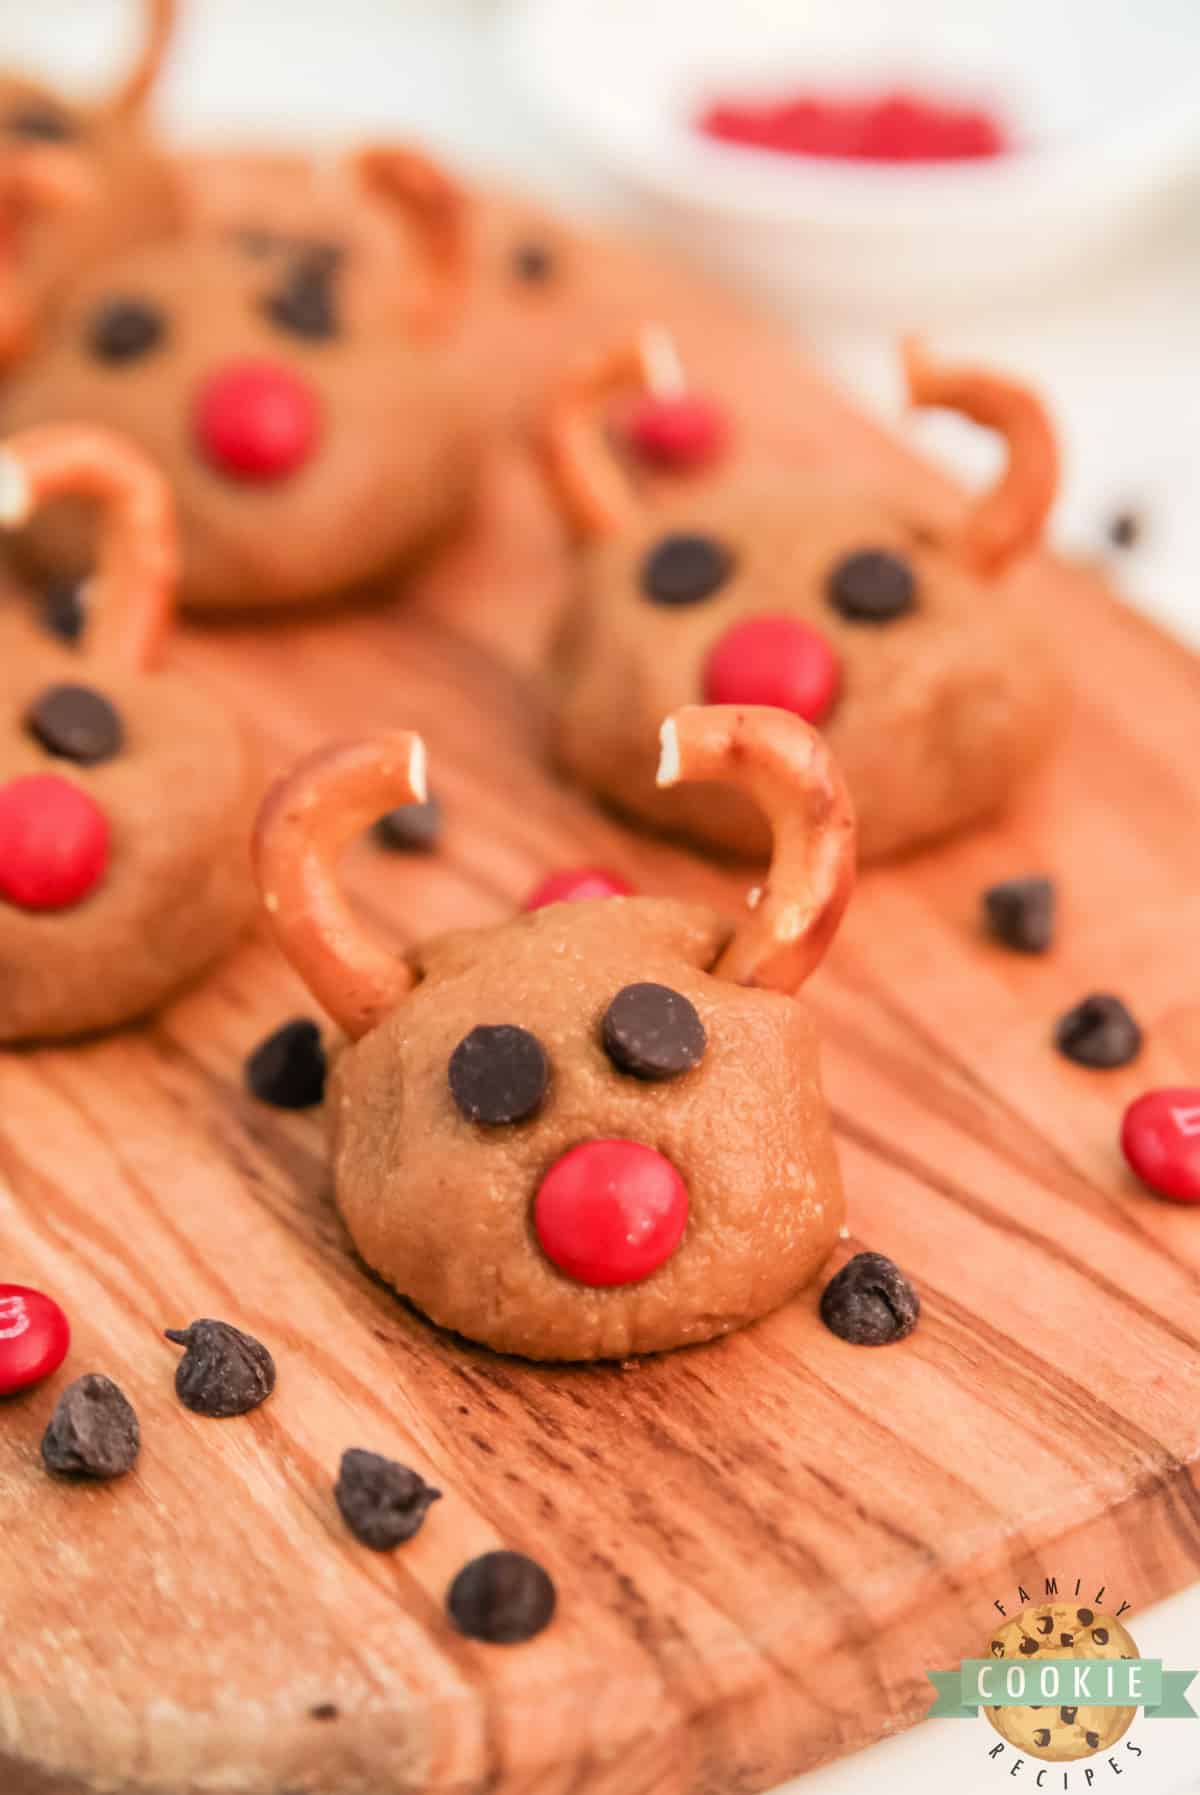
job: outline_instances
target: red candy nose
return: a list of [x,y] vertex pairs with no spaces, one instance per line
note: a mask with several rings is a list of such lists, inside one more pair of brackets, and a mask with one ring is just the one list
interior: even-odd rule
[[0,787],[0,898],[28,910],[59,910],[80,902],[99,884],[107,867],[110,829],[104,813],[89,793],[63,778],[47,774],[17,778]]
[[207,379],[197,393],[194,411],[194,435],[204,457],[218,472],[241,481],[268,482],[287,478],[305,465],[316,448],[321,422],[319,401],[309,382],[286,366],[265,361],[244,361],[229,364]]
[[688,1217],[688,1191],[677,1169],[664,1157],[644,1144],[618,1139],[589,1141],[570,1150],[546,1173],[535,1200],[534,1223],[543,1252],[561,1270],[579,1282],[594,1286],[613,1286],[637,1282],[649,1276],[676,1252]]
[[533,911],[561,902],[631,895],[634,889],[622,876],[597,867],[580,867],[560,870],[547,876],[527,897],[522,907],[526,911]]
[[671,470],[686,471],[710,465],[720,458],[728,442],[728,423],[724,411],[712,401],[694,394],[682,394],[676,397],[664,398],[647,395],[638,401],[631,412],[628,425],[628,440],[635,453],[649,465]]
[[816,725],[828,714],[839,689],[839,663],[827,639],[816,628],[788,616],[758,616],[733,627],[717,641],[707,660],[704,676],[704,696],[708,703],[766,705],[787,710]]

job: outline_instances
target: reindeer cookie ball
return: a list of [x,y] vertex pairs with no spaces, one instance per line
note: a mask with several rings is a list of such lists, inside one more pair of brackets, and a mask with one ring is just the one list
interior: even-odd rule
[[0,621],[0,1043],[65,1038],[107,1028],[150,1011],[222,955],[251,917],[254,899],[247,847],[256,793],[252,758],[240,733],[217,705],[178,673],[157,671],[169,631],[176,559],[169,493],[160,475],[122,440],[91,428],[64,426],[31,431],[0,444],[0,524],[19,527],[42,502],[69,492],[97,505],[106,517],[99,567],[88,588],[88,621],[81,652],[73,652],[14,615]]
[[821,727],[855,800],[863,859],[895,854],[949,833],[996,810],[1046,749],[1061,697],[1034,595],[1019,576],[1019,561],[1037,542],[1054,493],[1057,465],[1050,425],[1033,395],[982,371],[937,368],[912,348],[907,373],[915,403],[950,406],[1006,437],[1011,461],[997,488],[973,504],[959,530],[948,535],[879,494],[807,472],[752,483],[736,475],[638,504],[623,465],[595,427],[597,401],[639,377],[638,351],[622,351],[564,386],[548,417],[548,460],[565,507],[586,541],[554,664],[557,756],[568,773],[623,812],[709,849],[753,859],[769,850],[768,823],[737,789],[658,789],[646,771],[658,716],[685,702],[764,704],[787,710]]
[[0,71],[0,371],[28,349],[44,312],[57,300],[64,286],[104,257],[171,233],[181,225],[184,201],[174,169],[145,126],[144,111],[169,47],[176,11],[174,0],[146,0],[144,42],[134,67],[107,100],[87,106],[75,104],[42,85],[12,72]]
[[820,738],[797,719],[761,710],[691,708],[664,725],[660,778],[666,783],[735,780],[777,821],[778,848],[764,896],[746,921],[734,926],[706,907],[666,899],[614,898],[551,905],[493,928],[451,934],[402,959],[378,942],[348,909],[334,871],[338,851],[385,808],[424,797],[424,756],[419,739],[406,734],[339,744],[315,754],[272,793],[259,819],[255,858],[265,905],[285,952],[351,1041],[336,1066],[329,1096],[336,1197],[358,1249],[369,1264],[434,1321],[496,1349],[538,1359],[583,1360],[662,1350],[722,1335],[782,1304],[812,1278],[836,1241],[844,1207],[812,1019],[793,994],[823,955],[853,885],[853,818],[841,780]]
[[[456,378],[442,350],[463,286],[457,199],[429,166],[410,153],[377,152],[360,158],[359,178],[394,223],[421,241],[426,279],[398,274],[391,313],[356,286],[339,242],[241,232],[182,240],[109,263],[76,288],[43,351],[29,361],[0,398],[0,412],[10,429],[75,416],[119,430],[151,455],[168,476],[176,499],[183,545],[182,604],[201,609],[296,606],[345,594],[390,573],[449,523],[468,496],[476,462],[475,426],[465,384]],[[76,574],[90,554],[90,521],[80,507],[56,506],[40,520],[31,545],[39,563],[58,574]]]

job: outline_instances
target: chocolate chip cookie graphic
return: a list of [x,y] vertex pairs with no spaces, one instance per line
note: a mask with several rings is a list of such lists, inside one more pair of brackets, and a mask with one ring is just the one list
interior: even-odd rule
[[[994,1631],[987,1642],[986,1655],[1023,1661],[1053,1659],[1136,1659],[1138,1648],[1125,1628],[1110,1615],[1085,1605],[1057,1604],[1028,1607]],[[1136,1707],[1077,1706],[1064,1680],[1062,1705],[989,1707],[984,1710],[993,1728],[1011,1744],[1033,1757],[1054,1762],[1077,1761],[1110,1749],[1126,1733],[1137,1712]]]

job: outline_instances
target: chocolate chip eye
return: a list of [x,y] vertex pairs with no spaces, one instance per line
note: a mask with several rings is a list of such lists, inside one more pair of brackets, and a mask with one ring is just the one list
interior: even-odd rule
[[124,731],[119,713],[102,694],[85,685],[61,684],[44,690],[30,707],[25,719],[26,728],[49,754],[83,765],[95,765],[113,758],[123,747]]
[[556,261],[553,253],[547,245],[533,240],[518,245],[512,253],[510,266],[513,274],[520,281],[530,284],[541,284],[550,279],[556,272]]
[[863,550],[845,557],[834,566],[829,574],[827,590],[830,602],[841,615],[851,621],[877,623],[890,621],[913,610],[916,600],[916,583],[911,569],[907,562],[898,556],[884,550]]
[[65,578],[58,578],[50,581],[42,595],[41,622],[47,633],[68,644],[77,644],[83,633],[86,621],[86,611],[80,582]]
[[4,120],[4,129],[8,135],[30,142],[57,143],[72,141],[79,135],[79,129],[74,120],[58,108],[48,103],[31,102],[7,115]]
[[295,266],[280,289],[268,296],[263,305],[264,312],[279,327],[301,338],[315,341],[328,340],[338,336],[338,326],[331,281],[333,266],[325,260],[314,259]]
[[99,360],[118,364],[139,358],[156,348],[166,336],[166,319],[161,309],[149,302],[134,298],[117,298],[108,301],[93,315],[88,328],[88,347]]
[[549,1064],[544,1050],[534,1034],[514,1025],[476,1026],[456,1047],[449,1061],[448,1075],[451,1095],[466,1120],[489,1126],[501,1126],[529,1119],[541,1106],[549,1084]]
[[602,1021],[603,1048],[618,1070],[645,1081],[661,1081],[679,1076],[699,1063],[707,1048],[707,1034],[698,1012],[686,997],[668,987],[650,982],[627,985],[611,1002]]
[[641,568],[641,587],[645,596],[655,603],[670,605],[686,605],[707,599],[728,580],[736,563],[732,552],[716,539],[703,534],[677,533],[663,537],[650,550]]

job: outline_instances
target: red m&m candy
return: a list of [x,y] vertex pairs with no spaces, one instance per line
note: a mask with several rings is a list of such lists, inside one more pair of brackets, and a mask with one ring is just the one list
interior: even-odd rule
[[37,1290],[16,1284],[0,1284],[0,1396],[10,1395],[34,1385],[52,1374],[64,1360],[70,1344],[70,1330],[66,1315],[57,1304]]
[[559,902],[632,895],[633,886],[621,876],[598,867],[579,867],[560,870],[550,875],[535,887],[526,899],[522,907],[525,911],[530,912]]
[[107,867],[110,829],[104,813],[90,793],[59,775],[35,774],[14,779],[0,787],[0,898],[28,910],[59,910],[80,902],[99,884]]
[[548,1259],[569,1276],[589,1286],[613,1286],[638,1282],[657,1270],[676,1251],[686,1226],[689,1205],[687,1189],[679,1172],[661,1153],[639,1143],[617,1138],[584,1142],[561,1157],[546,1173],[535,1200],[534,1223],[539,1242]]
[[1200,1202],[1200,1087],[1169,1087],[1148,1092],[1131,1104],[1124,1115],[1121,1133],[1122,1150],[1132,1170],[1156,1193],[1180,1202]]
[[726,414],[715,402],[696,394],[683,393],[672,397],[645,395],[632,407],[627,428],[628,440],[635,454],[649,465],[673,471],[687,471],[710,465],[720,458],[727,445],[729,432]]
[[308,381],[285,365],[264,361],[232,362],[209,377],[196,396],[193,421],[196,440],[205,459],[220,473],[245,482],[273,482],[292,476],[307,464],[316,449],[322,425],[319,399]]
[[840,680],[838,660],[827,638],[816,627],[786,615],[759,615],[735,625],[716,641],[704,669],[704,695],[707,703],[766,705],[790,711],[813,725],[822,722],[838,695]]

